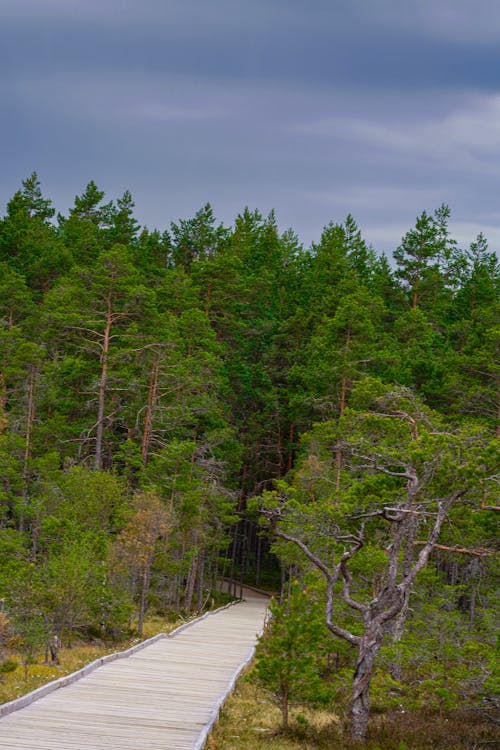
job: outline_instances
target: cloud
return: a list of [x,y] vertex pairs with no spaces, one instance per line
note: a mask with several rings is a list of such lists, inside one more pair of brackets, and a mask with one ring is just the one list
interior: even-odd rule
[[[497,43],[489,47],[483,38],[472,43],[466,33],[473,23],[468,15],[448,24],[451,29],[463,28],[462,36],[443,36],[448,27],[438,11],[444,3],[453,17],[453,5],[447,0],[440,0],[432,10],[426,0],[378,0],[374,2],[351,0],[347,3],[316,0],[306,6],[303,0],[255,0],[251,4],[233,0],[144,0],[140,3],[134,0],[3,0],[3,53],[14,70],[52,70],[62,67],[75,73],[115,69],[139,72],[162,70],[172,73],[221,77],[227,80],[268,80],[325,89],[330,86],[373,87],[401,92],[418,85],[428,90],[456,87],[465,82],[473,83],[477,91],[497,84]],[[491,28],[500,23],[500,12],[490,7]]]
[[491,158],[492,152],[500,150],[500,94],[489,97],[479,97],[471,102],[471,106],[467,110],[453,112],[440,123],[434,126],[434,130],[440,135],[442,139],[449,138],[456,147],[465,149],[472,153]]
[[438,187],[406,187],[401,185],[385,184],[380,182],[369,185],[346,185],[331,191],[313,191],[306,194],[307,199],[315,200],[324,204],[341,208],[347,213],[349,212],[355,214],[359,211],[375,210],[388,216],[412,206],[418,211],[420,207],[428,206],[430,210],[439,206],[443,201],[443,189]]
[[138,120],[142,120],[158,122],[197,122],[222,118],[228,112],[223,109],[186,107],[178,106],[171,106],[167,104],[153,103],[145,105],[131,113],[133,117]]
[[460,221],[450,220],[450,230],[452,235],[460,247],[467,248],[470,244],[476,240],[477,236],[481,233],[485,236],[491,249],[500,249],[500,228],[499,224],[492,224],[469,221]]
[[[452,218],[449,224],[450,234],[457,243],[458,247],[467,248],[476,240],[477,236],[481,233],[485,236],[491,249],[500,247],[500,227],[496,225],[481,224],[477,222],[454,221]],[[362,227],[364,237],[377,248],[383,248],[390,251],[396,248],[406,233],[412,228],[413,224],[393,223],[388,222],[382,225],[365,222]]]
[[420,117],[415,119],[407,115],[404,120],[392,117],[390,112],[386,112],[375,119],[364,113],[360,116],[334,115],[292,124],[291,129],[306,136],[321,138],[335,142],[342,141],[349,142],[353,146],[384,153],[406,161],[415,160],[447,164],[452,172],[464,170],[493,175],[500,175],[500,159],[491,158],[495,155],[500,156],[500,95],[488,96],[473,96],[447,113],[421,112]]
[[[500,34],[500,6],[496,0],[432,0],[378,0],[374,3],[363,0],[351,0],[339,15],[346,29],[352,34],[357,29],[371,28],[374,35],[399,35],[414,39],[419,37],[449,42],[464,47],[493,44],[497,47]],[[334,15],[337,11],[333,2],[330,15]]]
[[322,0],[257,0],[251,3],[233,0],[50,0],[3,0],[0,34],[0,63],[5,74],[0,81],[4,154],[0,184],[2,198],[9,196],[34,168],[61,210],[92,178],[113,198],[129,187],[136,199],[139,221],[162,228],[180,216],[189,216],[208,199],[226,222],[247,204],[266,212],[275,207],[280,224],[294,227],[306,242],[319,238],[322,226],[353,213],[371,242],[394,248],[420,212],[448,202],[463,231],[484,219],[487,228],[500,224],[496,215],[500,157],[500,100],[497,46],[489,43],[500,27],[500,8],[484,0],[477,0],[488,21],[465,0],[407,0],[351,0],[345,3]]
[[416,0],[408,13],[408,3],[401,14],[401,3],[396,0],[390,0],[389,4],[392,12],[385,16],[386,22],[390,18],[398,18],[400,23],[411,24],[412,28],[431,37],[446,41],[450,41],[465,46],[493,44],[497,47],[500,34],[500,8],[496,0],[438,0]]

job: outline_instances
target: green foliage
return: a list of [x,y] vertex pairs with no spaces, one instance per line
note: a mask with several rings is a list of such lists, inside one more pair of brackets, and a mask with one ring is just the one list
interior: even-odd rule
[[[283,578],[309,575],[300,550],[285,539],[272,542],[262,533],[257,508],[287,515],[288,531],[300,532],[314,553],[334,562],[346,550],[346,540],[358,533],[364,516],[365,543],[350,563],[353,598],[364,605],[383,590],[394,533],[382,511],[408,501],[408,466],[419,475],[419,487],[406,510],[419,514],[416,528],[399,553],[398,576],[415,559],[430,529],[439,501],[464,490],[441,532],[442,547],[479,551],[476,556],[436,549],[416,584],[406,629],[385,633],[385,654],[372,688],[376,704],[434,705],[439,711],[460,701],[473,704],[495,690],[493,625],[498,493],[498,287],[499,261],[482,234],[465,250],[450,237],[448,207],[420,215],[394,254],[395,265],[369,248],[352,216],[325,226],[319,242],[304,250],[292,229],[280,233],[275,215],[244,209],[229,227],[218,222],[209,203],[192,217],[171,222],[169,232],[139,228],[130,191],[110,201],[92,180],[65,215],[57,215],[33,173],[9,201],[0,224],[0,599],[29,660],[47,632],[114,634],[131,623],[134,612],[201,609],[221,575],[240,573],[252,583]],[[346,694],[352,662],[351,646],[335,641],[335,653],[315,632],[324,594],[307,583],[307,624],[277,611],[276,626],[307,642],[306,681],[293,677],[304,696],[328,672],[338,696]],[[363,620],[341,601],[341,583],[335,584],[335,622],[359,636]],[[148,509],[136,507],[140,496],[169,527],[147,525]],[[137,564],[141,543],[152,550],[144,565]],[[293,587],[290,613],[304,594]]]
[[2,675],[7,674],[16,670],[18,666],[18,664],[15,660],[11,659],[7,659],[0,662],[0,680],[2,679]]
[[435,311],[436,304],[443,306],[447,303],[447,276],[450,257],[456,242],[450,238],[448,228],[448,220],[450,216],[449,207],[443,204],[431,216],[424,211],[416,220],[415,228],[406,233],[399,248],[393,253],[398,266],[396,274],[403,282],[409,293],[409,300],[413,309],[422,305]]
[[321,643],[324,639],[324,630],[318,610],[307,589],[302,589],[296,581],[292,586],[287,600],[280,605],[275,600],[269,608],[270,617],[264,633],[260,638],[256,653],[255,675],[260,684],[274,697],[282,712],[283,727],[287,727],[289,707],[290,703],[327,703],[331,696],[331,691],[321,677],[322,664]]

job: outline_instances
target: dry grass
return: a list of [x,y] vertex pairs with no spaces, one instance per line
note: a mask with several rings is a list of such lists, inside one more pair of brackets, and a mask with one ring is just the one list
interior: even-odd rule
[[49,682],[56,680],[65,675],[75,671],[97,658],[116,649],[107,648],[97,645],[77,645],[72,648],[60,648],[60,665],[44,664],[42,655],[36,663],[28,665],[27,676],[21,661],[21,656],[13,652],[7,653],[7,658],[16,660],[19,665],[16,670],[0,676],[0,703],[11,701]]
[[[207,746],[208,750],[353,750],[359,746],[350,742],[344,720],[333,712],[303,708],[291,710],[290,729],[286,732],[280,730],[281,716],[279,711],[246,676],[239,680],[236,690],[223,707],[218,723],[210,737]],[[388,713],[372,717],[367,740],[362,750],[487,750],[496,746],[500,748],[500,733],[492,723],[482,721],[472,712],[461,712],[437,713],[417,711],[408,714]]]

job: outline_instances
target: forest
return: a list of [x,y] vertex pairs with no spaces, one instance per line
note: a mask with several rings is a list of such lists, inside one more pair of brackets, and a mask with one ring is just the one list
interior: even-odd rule
[[499,260],[482,233],[465,249],[452,238],[447,205],[419,214],[389,259],[366,243],[352,215],[324,227],[317,242],[305,249],[292,229],[280,233],[275,216],[244,208],[229,227],[218,221],[210,205],[160,231],[139,226],[130,192],[112,201],[91,181],[66,214],[57,214],[34,172],[10,199],[0,223],[0,662],[12,642],[29,660],[55,635],[63,642],[96,638],[117,640],[132,629],[140,635],[149,613],[186,616],[209,605],[223,576],[276,592],[272,622],[258,648],[255,679],[279,704],[286,727],[289,705],[345,703],[354,740],[365,739],[369,710],[449,710],[466,705],[491,717],[498,711],[495,554],[500,482]]

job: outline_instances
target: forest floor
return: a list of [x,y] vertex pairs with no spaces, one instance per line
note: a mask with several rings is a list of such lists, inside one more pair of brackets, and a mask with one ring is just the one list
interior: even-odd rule
[[[360,746],[350,743],[347,732],[347,728],[341,712],[318,710],[303,707],[292,709],[288,731],[280,730],[281,714],[279,710],[252,681],[247,674],[239,679],[235,691],[227,700],[221,712],[219,720],[207,741],[207,750],[347,750]],[[373,716],[370,721],[367,741],[362,750],[484,750],[500,746],[500,731],[494,724],[480,718],[472,712],[445,712],[415,711],[404,714],[390,712]]]

